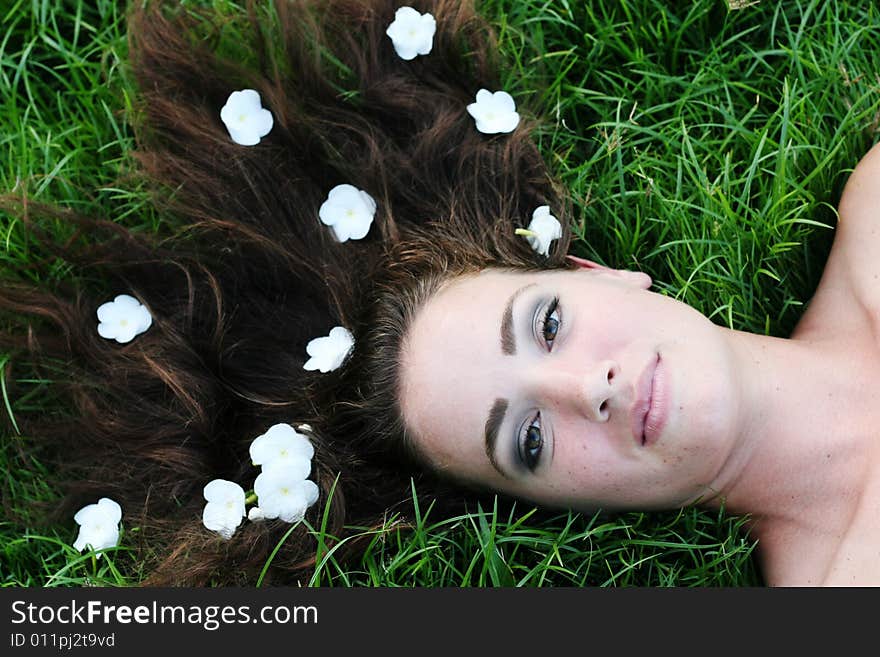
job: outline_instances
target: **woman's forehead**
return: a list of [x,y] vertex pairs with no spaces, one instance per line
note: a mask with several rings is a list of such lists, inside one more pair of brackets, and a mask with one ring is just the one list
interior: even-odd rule
[[418,450],[436,465],[464,461],[474,463],[480,459],[482,450],[480,437],[489,405],[505,379],[503,375],[504,362],[500,345],[499,330],[504,305],[511,292],[526,282],[522,276],[489,272],[466,277],[447,285],[428,301],[416,315],[402,348],[400,370],[400,405],[403,419]]
[[479,273],[456,278],[445,284],[418,309],[405,337],[405,343],[402,347],[402,369],[404,375],[409,370],[421,370],[436,352],[458,353],[464,349],[468,350],[493,333],[497,334],[503,306],[510,292],[523,283],[525,278],[520,274],[485,270]]

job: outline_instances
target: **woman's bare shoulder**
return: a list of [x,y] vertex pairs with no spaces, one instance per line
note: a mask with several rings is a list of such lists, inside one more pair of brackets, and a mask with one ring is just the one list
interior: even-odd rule
[[845,267],[857,297],[871,314],[874,321],[880,320],[880,143],[878,143],[860,160],[847,181],[839,206],[838,230]]
[[861,334],[872,333],[880,346],[880,142],[859,161],[849,177],[838,207],[838,222],[832,247],[820,283],[796,332],[831,333],[839,337],[842,333]]

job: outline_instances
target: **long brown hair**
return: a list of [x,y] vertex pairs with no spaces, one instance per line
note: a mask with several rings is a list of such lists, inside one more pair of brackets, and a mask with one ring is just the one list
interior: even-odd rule
[[[536,110],[521,102],[522,123],[511,135],[480,134],[465,109],[480,88],[499,89],[494,34],[466,0],[411,3],[437,17],[432,53],[406,62],[396,55],[385,32],[399,3],[388,0],[278,1],[269,10],[249,2],[246,29],[252,40],[236,53],[218,53],[219,33],[237,19],[155,5],[133,9],[128,21],[132,69],[139,89],[136,158],[171,229],[153,235],[128,230],[110,219],[80,216],[67,209],[30,203],[26,197],[5,196],[0,209],[24,220],[32,236],[52,254],[73,266],[74,276],[54,290],[33,285],[33,271],[8,272],[0,290],[0,310],[6,318],[0,348],[12,354],[14,372],[50,373],[66,413],[17,417],[28,447],[50,464],[67,496],[55,519],[103,495],[119,500],[148,569],[147,584],[251,583],[288,526],[283,523],[246,523],[226,542],[201,527],[202,487],[218,476],[246,485],[258,473],[248,458],[248,444],[275,422],[311,424],[315,449],[312,474],[322,493],[307,518],[328,517],[328,533],[343,538],[347,526],[376,526],[388,509],[408,498],[413,475],[427,494],[435,483],[408,450],[397,401],[397,355],[414,313],[446,278],[490,266],[562,267],[570,236],[567,228],[547,259],[537,255],[513,229],[526,226],[536,206],[549,203],[558,217],[568,216],[568,200],[554,183],[530,134]],[[374,224],[364,240],[338,243],[317,215],[330,187],[346,182],[371,193],[378,205]],[[255,147],[233,144],[218,114],[233,89],[255,88],[274,117],[274,130]],[[96,307],[121,292],[135,296],[152,312],[154,326],[128,344],[117,344],[96,334]],[[351,329],[357,346],[340,369],[326,374],[304,371],[307,342],[339,324]],[[272,582],[284,583],[309,574],[316,550],[308,533],[301,525],[272,562]],[[59,219],[77,229],[63,245],[52,242],[42,226]],[[6,386],[14,398],[16,377],[6,368]],[[32,262],[28,270],[51,267],[48,259]],[[247,51],[254,55],[246,64],[235,59]]]

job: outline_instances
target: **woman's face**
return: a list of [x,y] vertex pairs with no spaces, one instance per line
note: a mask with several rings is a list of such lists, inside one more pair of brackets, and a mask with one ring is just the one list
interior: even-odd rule
[[[452,477],[546,505],[580,509],[647,509],[679,507],[711,493],[711,487],[733,444],[740,397],[733,357],[720,328],[688,305],[648,290],[652,282],[646,274],[609,269],[581,260],[582,269],[527,272],[488,270],[451,280],[420,309],[403,342],[401,380],[401,409],[413,443],[433,468]],[[643,422],[650,397],[665,399],[651,411],[647,440],[643,440]],[[665,407],[666,419],[659,432],[655,431],[657,406]]]

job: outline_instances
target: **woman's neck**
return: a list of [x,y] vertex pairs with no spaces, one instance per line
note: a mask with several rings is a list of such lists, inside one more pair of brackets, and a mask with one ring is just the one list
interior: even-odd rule
[[871,342],[863,349],[845,341],[823,342],[775,338],[724,329],[740,365],[742,398],[741,431],[733,451],[712,486],[719,493],[705,504],[740,514],[749,514],[752,519],[752,534],[763,544],[761,550],[781,553],[796,544],[798,558],[814,562],[817,570],[829,562],[850,525],[869,476],[876,465],[880,415],[880,396],[875,391],[879,375]]

